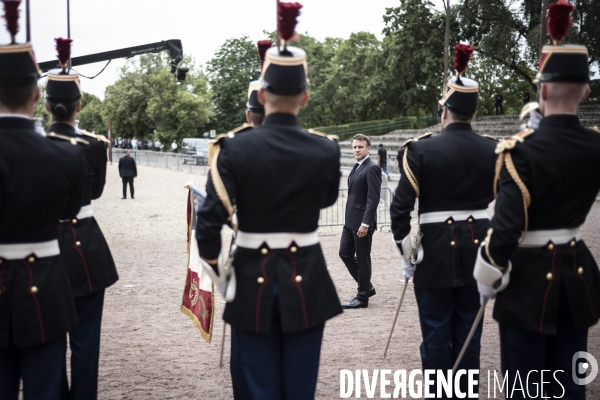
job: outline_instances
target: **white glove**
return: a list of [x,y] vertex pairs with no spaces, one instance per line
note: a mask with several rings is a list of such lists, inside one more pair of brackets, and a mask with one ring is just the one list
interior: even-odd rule
[[490,300],[495,298],[496,297],[496,293],[492,288],[491,286],[485,285],[481,283],[477,282],[477,285],[480,296],[480,304],[483,305],[485,299]]
[[416,269],[416,265],[411,263],[412,262],[402,259],[402,261],[403,273],[405,282],[408,282],[409,279],[413,277]]

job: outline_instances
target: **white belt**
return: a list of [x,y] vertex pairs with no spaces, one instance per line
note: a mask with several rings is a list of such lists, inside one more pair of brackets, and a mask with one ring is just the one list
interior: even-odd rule
[[[92,217],[94,215],[94,211],[92,205],[90,205],[92,204],[81,207],[81,208],[76,216],[77,219],[79,220]],[[69,220],[60,220],[60,222],[69,222]]]
[[55,256],[60,254],[58,240],[55,239],[50,241],[34,243],[14,244],[0,244],[0,257],[9,260],[22,259],[34,253],[39,258]]
[[309,233],[249,233],[238,231],[236,238],[236,244],[240,247],[255,249],[258,249],[264,242],[272,249],[279,249],[288,248],[294,241],[298,247],[304,247],[314,245],[319,243],[318,233],[316,231]]
[[581,231],[579,227],[577,228],[549,230],[531,231],[526,232],[524,240],[519,245],[519,247],[545,246],[550,242],[557,245],[566,244],[573,240],[577,241],[581,240]]
[[462,221],[466,220],[471,217],[474,219],[489,219],[488,215],[487,210],[466,210],[462,211],[445,211],[424,213],[420,215],[419,219],[421,224],[436,223],[444,222],[451,217],[454,221]]

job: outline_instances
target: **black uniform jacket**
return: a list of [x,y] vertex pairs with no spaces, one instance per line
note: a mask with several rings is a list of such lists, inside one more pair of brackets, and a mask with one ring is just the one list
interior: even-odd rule
[[379,204],[381,188],[381,169],[369,156],[349,179],[348,184],[348,194],[345,213],[345,226],[353,231],[357,231],[360,227],[362,223],[369,225],[369,230],[373,231],[377,229],[377,208]]
[[[110,286],[118,280],[117,270],[107,243],[97,222],[94,217],[77,219],[75,214],[59,223],[58,229],[61,252],[71,283],[75,297],[79,297],[96,292]],[[87,161],[85,193],[82,206],[90,205],[92,200],[98,199],[102,194],[105,182],[107,159],[106,149],[103,141],[99,140],[92,134],[81,135],[75,132],[75,128],[70,125],[58,123],[51,126],[48,131],[69,137],[82,138],[90,144],[78,144],[82,149]]]
[[[81,206],[84,193],[86,162],[81,149],[67,141],[53,142],[37,134],[32,121],[17,117],[1,117],[0,122],[0,244],[14,244],[44,242],[57,239],[57,221],[75,215]],[[7,347],[10,339],[16,347],[33,346],[57,339],[77,326],[77,317],[72,293],[67,274],[60,255],[41,258],[30,255],[21,260],[0,260],[0,347]]]
[[[447,126],[440,135],[409,142],[406,146],[408,165],[419,187],[419,213],[486,209],[493,198],[493,180],[496,157],[494,153],[496,142],[472,131],[470,124],[456,123]],[[475,284],[473,270],[479,244],[485,237],[489,224],[489,219],[473,219],[473,222],[448,220],[438,223],[421,224],[423,236],[422,243],[424,254],[422,262],[417,266],[414,277],[414,286],[431,287],[459,287]],[[401,171],[402,175],[390,208],[392,231],[397,242],[403,240],[410,232],[410,214],[414,208],[416,193],[407,176],[407,172],[402,166]]]
[[[324,137],[309,133],[300,128],[295,115],[276,113],[267,116],[262,126],[242,135],[222,139],[216,166],[230,200],[237,210],[240,231],[251,233],[309,233],[317,230],[320,209],[330,206],[337,201],[340,177],[340,154],[338,144]],[[277,290],[282,330],[286,332],[301,331],[320,324],[342,312],[335,288],[327,270],[320,244],[295,249],[269,249],[264,243],[261,249],[238,248],[234,258],[234,265],[237,282],[237,290],[234,302],[226,304],[224,320],[239,329],[261,333],[270,333],[274,301],[274,286]],[[198,213],[197,238],[200,255],[207,260],[216,259],[221,249],[221,228],[230,218],[231,210],[227,210],[215,190],[215,183],[212,169],[207,184],[207,198]],[[260,251],[266,248],[265,255]]]
[[121,178],[128,178],[137,176],[137,170],[136,163],[134,158],[126,155],[120,158],[118,167],[119,169],[119,173]]
[[[493,230],[490,240],[486,240],[491,257],[495,264],[505,267],[512,261],[512,270],[508,287],[498,294],[495,304],[494,317],[499,323],[545,334],[556,334],[557,321],[561,316],[559,301],[562,286],[567,298],[571,316],[576,329],[583,330],[595,324],[600,316],[600,275],[598,267],[585,243],[581,240],[574,243],[574,248],[570,244],[536,247],[517,247],[525,225],[525,215],[522,192],[504,166],[499,184],[499,193],[491,226]],[[539,128],[519,142],[509,151],[519,176],[531,195],[531,202],[528,208],[528,231],[574,228],[582,225],[600,189],[600,132],[582,127],[577,116],[561,114],[542,118]]]

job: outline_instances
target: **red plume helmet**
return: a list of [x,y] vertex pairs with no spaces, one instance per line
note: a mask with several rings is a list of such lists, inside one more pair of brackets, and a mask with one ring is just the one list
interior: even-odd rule
[[300,10],[303,6],[299,2],[290,3],[280,2],[278,5],[278,33],[279,37],[284,43],[284,51],[287,47],[287,42],[293,39],[295,35],[295,30],[297,23],[297,18],[300,14]]
[[568,33],[569,28],[572,24],[571,13],[575,11],[575,7],[568,2],[568,0],[559,0],[558,2],[549,5],[548,16],[548,23],[549,33],[554,44],[557,45],[564,40]]
[[19,10],[18,10],[21,0],[1,0],[3,4],[4,8],[4,17],[6,21],[6,27],[9,32],[11,36],[11,44],[15,44],[16,40],[15,38],[19,30],[19,26],[18,22],[19,16]]
[[257,42],[257,44],[261,70],[262,72],[266,52],[272,45],[272,41],[270,40],[261,40]]
[[454,68],[457,73],[457,83],[460,83],[460,75],[466,71],[469,62],[472,57],[474,51],[474,47],[471,45],[458,43],[454,48]]
[[55,38],[56,45],[57,55],[59,62],[63,69],[63,72],[66,73],[67,66],[69,61],[71,57],[71,44],[73,40],[69,38]]

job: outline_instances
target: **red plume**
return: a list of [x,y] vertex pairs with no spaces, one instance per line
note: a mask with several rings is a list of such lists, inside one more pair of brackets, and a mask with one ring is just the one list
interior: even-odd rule
[[[468,66],[470,60],[474,51],[474,47],[471,45],[458,43],[454,48],[455,51],[454,56],[454,68],[459,76],[465,72]],[[456,79],[460,82],[460,78]]]
[[295,29],[297,22],[297,18],[300,14],[301,4],[297,2],[291,3],[280,2],[278,8],[278,26],[279,38],[287,42],[294,37]]
[[266,53],[266,52],[272,45],[272,41],[270,40],[261,40],[257,42],[259,58],[260,61],[261,71],[263,66]]
[[57,57],[61,66],[65,69],[67,64],[71,57],[71,44],[73,40],[69,38],[65,39],[66,38],[56,38],[55,41],[56,43]]
[[19,10],[18,10],[21,0],[2,0],[4,8],[4,17],[6,21],[6,27],[10,34],[12,39],[12,43],[16,42],[15,41],[15,37],[19,31],[19,26],[18,22],[19,16]]
[[549,33],[554,43],[557,44],[565,38],[572,23],[571,13],[575,11],[575,7],[566,0],[560,0],[556,3],[549,5],[548,16],[548,23]]

